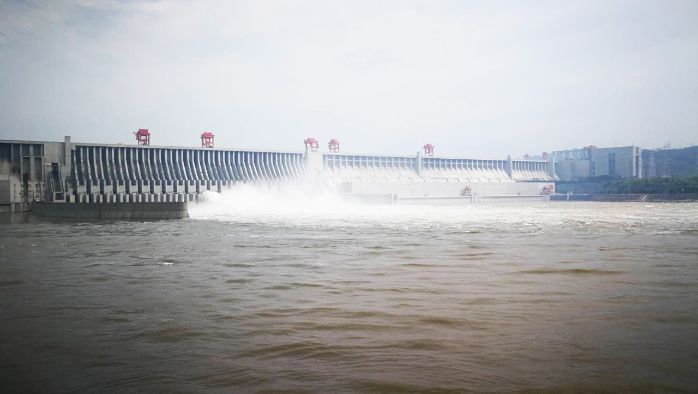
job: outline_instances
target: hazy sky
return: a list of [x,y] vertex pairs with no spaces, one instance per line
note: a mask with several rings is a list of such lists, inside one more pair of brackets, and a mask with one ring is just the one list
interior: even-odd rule
[[218,146],[266,149],[302,150],[305,136],[319,137],[324,149],[329,138],[338,137],[345,152],[414,154],[427,141],[436,145],[436,153],[451,156],[501,157],[588,145],[607,146],[637,144],[647,147],[698,144],[698,1],[376,1],[165,1],[161,2],[75,1],[37,1],[15,2],[0,0],[0,139],[61,139],[65,134],[84,142],[133,143],[132,132],[139,128],[151,128],[154,144],[197,146],[201,130],[214,130]]

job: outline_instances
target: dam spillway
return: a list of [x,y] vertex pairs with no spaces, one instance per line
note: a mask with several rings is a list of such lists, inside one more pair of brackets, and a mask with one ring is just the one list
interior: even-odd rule
[[71,169],[73,194],[80,198],[99,199],[102,194],[108,201],[125,199],[150,201],[163,199],[167,201],[185,198],[191,201],[199,194],[207,190],[220,192],[236,183],[265,182],[298,179],[305,177],[303,154],[299,153],[186,148],[152,147],[134,147],[91,145],[76,145],[73,151]]
[[82,143],[73,143],[68,136],[63,142],[0,140],[0,211],[22,211],[33,201],[96,202],[170,202],[195,201],[206,190],[220,192],[239,184],[272,184],[280,182],[308,182],[346,194],[365,195],[389,195],[399,198],[459,197],[466,193],[479,196],[540,195],[551,188],[553,181],[549,162],[540,160],[479,159],[413,156],[347,154],[320,152],[309,149],[299,152],[154,146],[140,146]]

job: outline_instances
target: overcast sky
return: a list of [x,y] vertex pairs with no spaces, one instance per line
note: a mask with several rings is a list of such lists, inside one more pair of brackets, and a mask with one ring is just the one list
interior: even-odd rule
[[698,1],[432,1],[165,1],[161,2],[41,1],[15,2],[0,0],[0,138],[56,140],[70,134],[75,142],[133,143],[136,128],[150,128],[154,145],[198,145],[201,131],[214,130],[218,147],[302,150],[304,137],[317,136],[324,149],[329,138],[338,137],[345,152],[412,154],[428,141],[436,145],[437,154],[452,156],[499,157],[585,146],[639,145],[652,148],[671,142],[674,147],[698,143]]

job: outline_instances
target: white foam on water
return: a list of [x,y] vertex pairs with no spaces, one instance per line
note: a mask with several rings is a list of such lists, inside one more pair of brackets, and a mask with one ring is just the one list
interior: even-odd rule
[[314,185],[284,183],[271,185],[252,185],[248,184],[236,185],[231,189],[219,194],[210,192],[203,197],[200,202],[190,206],[189,212],[191,217],[197,219],[241,220],[254,218],[261,219],[302,220],[335,219],[350,217],[356,215],[376,215],[390,206],[366,205],[345,200],[340,194]]
[[286,183],[270,185],[238,185],[220,194],[208,192],[199,203],[190,204],[189,213],[191,218],[197,220],[215,220],[239,222],[251,222],[288,223],[296,225],[365,226],[381,225],[398,226],[403,229],[418,227],[446,225],[458,227],[462,229],[484,226],[515,224],[539,227],[542,220],[552,220],[541,217],[545,210],[541,211],[540,203],[522,203],[510,205],[498,203],[492,204],[472,204],[468,203],[440,204],[386,204],[364,203],[343,198],[341,194],[314,184],[299,184]]
[[[369,204],[344,199],[341,194],[315,184],[280,183],[267,185],[240,184],[220,194],[213,192],[205,193],[199,203],[190,204],[189,211],[190,217],[195,220],[213,220],[237,222],[278,223],[308,226],[391,226],[406,230],[417,227],[431,227],[436,226],[454,228],[462,231],[495,228],[505,231],[526,232],[552,231],[595,232],[638,232],[663,230],[656,227],[672,209],[668,210],[636,203],[560,202],[415,204]],[[680,231],[694,227],[698,221],[698,215],[685,216]]]

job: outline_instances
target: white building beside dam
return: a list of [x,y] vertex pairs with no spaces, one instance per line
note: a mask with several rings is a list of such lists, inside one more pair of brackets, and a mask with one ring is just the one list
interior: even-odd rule
[[603,148],[598,148],[594,146],[589,146],[584,148],[552,152],[552,161],[557,179],[564,181],[576,181],[600,176],[624,178],[642,178],[642,159],[641,148],[634,146]]

